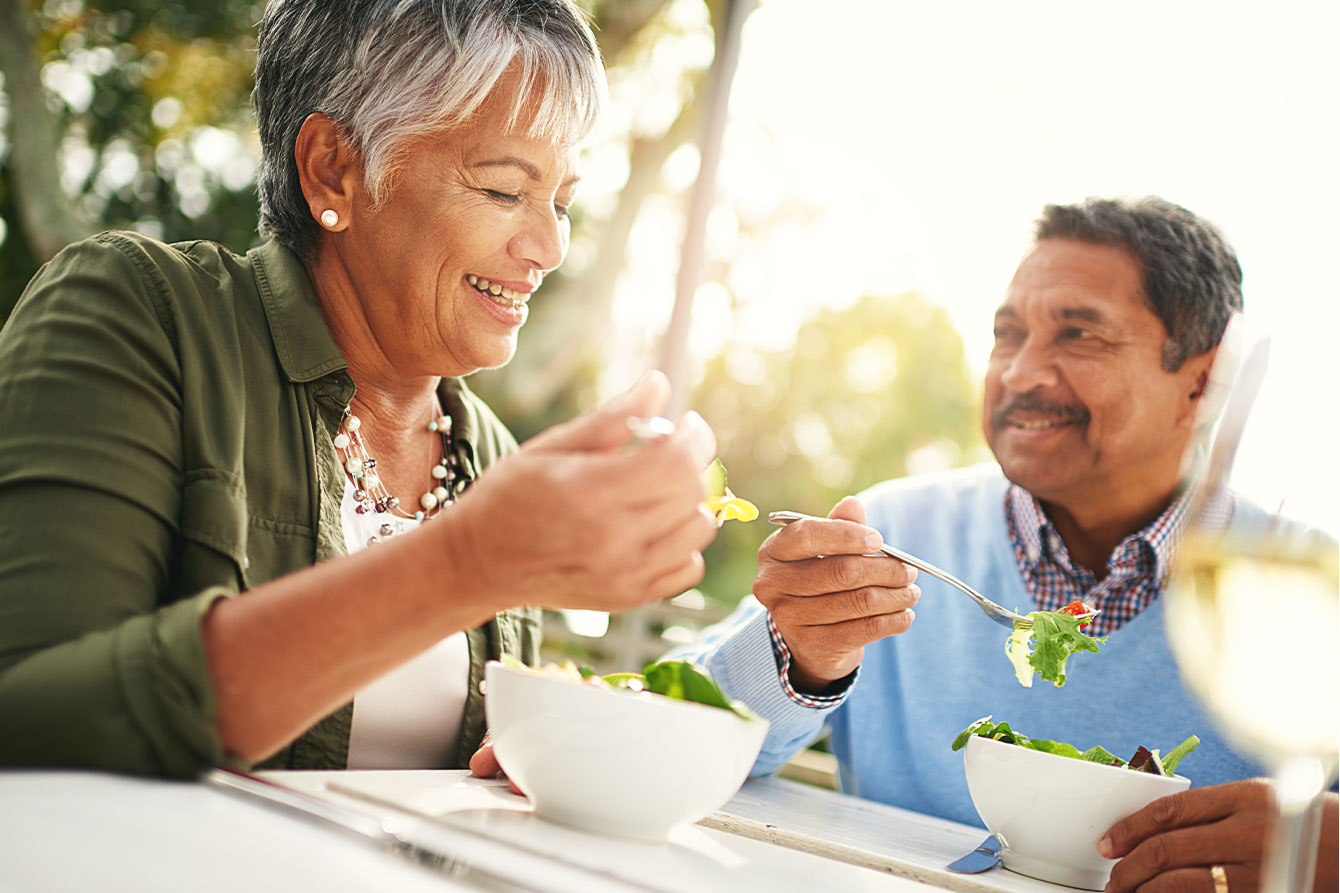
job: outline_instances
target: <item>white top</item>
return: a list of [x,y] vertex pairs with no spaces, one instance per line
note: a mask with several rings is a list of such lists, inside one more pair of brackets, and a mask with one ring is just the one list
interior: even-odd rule
[[[382,677],[355,695],[348,755],[348,769],[423,769],[455,767],[461,723],[468,689],[470,658],[465,632],[459,632],[445,638],[426,651]],[[380,528],[389,522],[399,533],[415,529],[419,522],[388,514],[356,513],[352,484],[347,480],[341,508],[346,549],[351,554],[367,547],[372,537],[382,538]]]

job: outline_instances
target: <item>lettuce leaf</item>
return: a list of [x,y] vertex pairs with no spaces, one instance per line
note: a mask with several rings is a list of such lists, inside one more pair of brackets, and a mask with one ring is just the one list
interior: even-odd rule
[[721,690],[704,668],[690,662],[680,660],[658,662],[647,665],[642,674],[623,673],[611,674],[604,677],[612,686],[647,691],[675,699],[689,701],[728,710],[747,720],[759,720],[759,716],[741,702],[728,698]]
[[[1099,644],[1106,641],[1106,637],[1091,637],[1082,632],[1079,618],[1061,611],[1041,611],[1027,614],[1032,623],[1031,627],[1017,627],[1006,641],[1006,655],[1014,666],[1017,679],[1024,687],[1031,687],[1035,671],[1045,681],[1050,681],[1057,687],[1064,686],[1066,679],[1066,662],[1070,655],[1081,652],[1099,652]],[[1029,652],[1030,640],[1033,647]]]
[[1067,743],[1041,739],[1033,739],[1012,730],[1006,722],[992,723],[990,715],[972,723],[954,738],[951,747],[954,751],[961,750],[972,736],[984,737],[1060,756],[1168,776],[1172,776],[1180,760],[1194,750],[1199,743],[1199,738],[1193,735],[1169,753],[1167,757],[1160,759],[1157,750],[1149,751],[1142,747],[1136,756],[1147,755],[1129,762],[1122,760],[1101,746],[1096,745],[1082,752],[1077,748]]
[[1198,736],[1192,735],[1172,750],[1167,756],[1162,758],[1162,766],[1166,774],[1170,776],[1174,774],[1177,767],[1182,759],[1196,749],[1200,742]]
[[756,519],[759,514],[757,507],[752,503],[736,496],[728,487],[725,467],[718,458],[711,463],[701,476],[705,492],[704,502],[715,518],[719,528],[726,520],[737,520],[748,522]]

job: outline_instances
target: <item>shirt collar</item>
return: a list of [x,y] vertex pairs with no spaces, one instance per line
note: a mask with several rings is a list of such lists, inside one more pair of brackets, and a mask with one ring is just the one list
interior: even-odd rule
[[295,255],[279,241],[271,239],[248,253],[280,363],[291,382],[310,382],[346,368],[346,362],[330,331],[306,269]]
[[[1006,495],[1007,518],[1019,538],[1027,565],[1035,566],[1047,558],[1067,566],[1074,565],[1062,539],[1035,496],[1017,485],[1011,484]],[[1150,525],[1124,539],[1111,556],[1117,558],[1143,543],[1153,556],[1155,577],[1161,584],[1166,581],[1170,572],[1175,547],[1185,525],[1190,492],[1183,490]]]

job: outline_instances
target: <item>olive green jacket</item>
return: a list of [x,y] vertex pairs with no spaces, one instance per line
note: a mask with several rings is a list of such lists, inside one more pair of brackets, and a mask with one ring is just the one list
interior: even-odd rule
[[[221,747],[201,633],[201,620],[213,601],[345,552],[340,507],[346,483],[331,438],[355,390],[302,265],[286,248],[272,241],[239,257],[208,241],[167,245],[132,233],[104,233],[66,248],[34,277],[0,334],[0,765],[78,766],[185,777],[211,765],[237,764]],[[503,651],[533,663],[538,657],[538,613],[523,608],[468,633],[471,678],[458,753],[467,761],[484,733],[482,665]],[[444,380],[440,396],[454,423],[456,458],[466,479],[515,447],[515,441],[488,408],[458,380]],[[352,704],[329,716],[264,764],[271,767],[344,768]]]

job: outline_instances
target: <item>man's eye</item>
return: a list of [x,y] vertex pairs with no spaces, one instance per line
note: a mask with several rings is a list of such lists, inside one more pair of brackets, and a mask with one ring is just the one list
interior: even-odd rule
[[517,204],[521,201],[521,195],[488,189],[485,189],[485,194],[492,199],[502,204],[512,205]]
[[554,207],[556,215],[560,220],[564,220],[568,218],[570,213],[570,206],[557,203],[555,202]]

